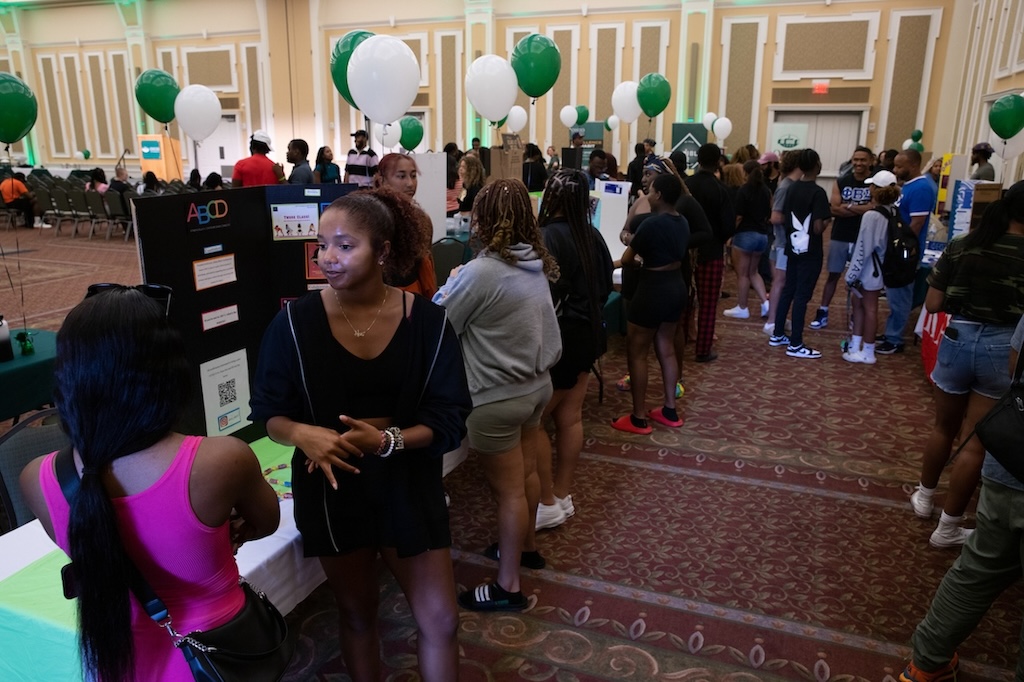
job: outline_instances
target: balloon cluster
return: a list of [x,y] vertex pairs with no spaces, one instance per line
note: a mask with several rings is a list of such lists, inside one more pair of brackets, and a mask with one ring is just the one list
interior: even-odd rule
[[351,105],[375,123],[375,136],[385,145],[391,147],[399,144],[406,149],[414,149],[423,139],[423,127],[419,119],[409,116],[400,119],[412,105],[418,92],[420,81],[420,66],[414,54],[405,42],[392,36],[376,35],[366,30],[353,30],[346,34],[336,43],[331,56],[330,70],[333,82],[340,95]]
[[990,141],[996,153],[1006,161],[1024,152],[1024,95],[1018,94],[1011,94],[1002,97],[994,102],[989,112],[988,120],[992,133]]
[[189,137],[198,142],[203,141],[215,131],[221,122],[222,109],[219,98],[211,89],[203,85],[193,84],[180,89],[177,83],[169,73],[156,69],[151,69],[142,73],[135,83],[135,95],[138,103],[145,113],[159,122],[167,124],[176,119],[179,126]]
[[921,141],[923,137],[923,133],[920,129],[916,129],[911,133],[911,137],[905,140],[902,145],[902,149],[906,150],[908,149],[916,151],[920,153],[925,151],[925,147]]
[[642,113],[652,118],[660,114],[667,106],[671,97],[671,86],[663,75],[656,73],[649,73],[641,78],[639,82],[633,81],[623,81],[614,88],[611,99],[613,111],[619,122],[631,123],[637,120]]
[[718,117],[716,113],[712,112],[708,112],[703,116],[702,123],[706,130],[713,133],[718,140],[724,140],[731,134],[733,126],[730,119],[726,117]]

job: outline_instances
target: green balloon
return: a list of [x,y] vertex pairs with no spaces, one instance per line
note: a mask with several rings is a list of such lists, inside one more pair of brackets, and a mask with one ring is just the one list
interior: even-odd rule
[[645,114],[650,118],[658,115],[668,106],[671,96],[671,87],[666,78],[659,73],[651,73],[646,75],[639,81],[637,89],[637,100]]
[[336,44],[332,53],[330,66],[331,76],[335,86],[341,96],[354,108],[358,108],[351,96],[348,84],[347,73],[348,65],[353,52],[362,42],[374,35],[371,31],[355,30],[344,35]]
[[0,73],[0,141],[10,145],[23,138],[30,131],[37,119],[38,107],[36,99],[30,88],[20,79],[10,73]]
[[424,131],[422,124],[417,118],[411,116],[407,116],[400,119],[401,134],[400,139],[400,144],[404,149],[409,150],[415,149],[423,139]]
[[149,69],[141,74],[135,85],[136,100],[145,113],[161,123],[168,123],[175,118],[174,103],[179,91],[179,86],[171,75],[164,71],[156,69]]
[[512,52],[511,63],[516,74],[520,89],[530,97],[539,97],[546,93],[555,84],[560,71],[561,59],[558,47],[550,38],[539,34],[530,34],[519,41]]
[[1014,94],[999,98],[993,105],[989,113],[988,119],[991,128],[1001,140],[1010,140],[1024,129],[1024,97]]
[[923,136],[923,132],[919,129],[915,129],[911,134],[911,140],[914,142],[920,142]]
[[87,149],[83,149],[82,152],[84,159],[88,160],[91,156],[91,151]]
[[589,111],[587,107],[583,105],[576,105],[577,116],[576,125],[580,126],[586,123],[589,118]]
[[913,141],[908,148],[916,151],[920,153],[925,151],[924,145],[917,141]]
[[499,128],[503,126],[507,121],[507,114],[506,116],[501,119],[501,120],[494,122],[492,122],[492,124],[495,128]]
[[612,129],[609,124],[607,118],[604,122],[604,127],[606,131],[611,131]]

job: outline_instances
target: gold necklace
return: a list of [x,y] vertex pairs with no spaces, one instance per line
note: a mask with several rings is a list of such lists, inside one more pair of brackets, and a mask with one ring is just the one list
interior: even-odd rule
[[343,315],[356,337],[361,338],[365,336],[375,324],[386,302],[389,287],[385,287],[385,293],[382,302],[369,326],[364,331],[357,330],[348,317],[341,302],[337,289],[333,289],[336,300]]

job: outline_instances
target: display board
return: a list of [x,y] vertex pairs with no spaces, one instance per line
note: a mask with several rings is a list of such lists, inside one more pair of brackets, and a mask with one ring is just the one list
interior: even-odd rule
[[[685,154],[687,161],[687,170],[697,170],[697,153],[700,147],[707,143],[707,129],[700,123],[672,123],[672,141],[671,148],[667,154],[677,150],[681,151]],[[681,172],[685,169],[677,169]]]
[[199,193],[142,198],[133,201],[143,282],[169,285],[173,290],[169,315],[172,323],[181,331],[192,374],[193,391],[181,428],[188,433],[209,435],[235,435],[249,442],[265,435],[263,425],[248,422],[250,389],[264,330],[285,302],[327,285],[311,258],[315,250],[320,214],[333,200],[357,188],[353,185],[279,185]]

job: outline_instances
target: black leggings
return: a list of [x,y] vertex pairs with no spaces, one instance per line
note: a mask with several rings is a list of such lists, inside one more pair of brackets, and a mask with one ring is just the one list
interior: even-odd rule
[[779,302],[775,320],[775,336],[782,336],[785,332],[785,321],[792,303],[792,329],[790,335],[790,345],[796,347],[803,344],[802,338],[807,306],[811,298],[823,264],[823,256],[819,254],[814,255],[805,254],[797,256],[791,255],[787,259],[786,279]]

